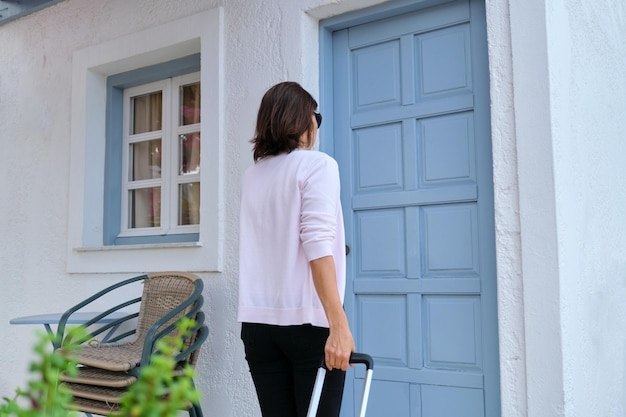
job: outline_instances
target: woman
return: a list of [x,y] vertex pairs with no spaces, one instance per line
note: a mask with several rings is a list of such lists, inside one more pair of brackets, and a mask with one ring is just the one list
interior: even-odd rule
[[253,143],[255,164],[246,170],[243,176],[240,221],[240,272],[238,320],[243,323],[241,335],[263,417],[302,417],[306,415],[317,370],[323,362],[328,370],[318,412],[319,417],[335,417],[339,415],[344,382],[350,354],[356,349],[342,304],[345,285],[345,245],[337,163],[326,154],[312,150],[322,116],[315,112],[317,104],[313,97],[296,82],[284,82],[271,87],[261,100]]

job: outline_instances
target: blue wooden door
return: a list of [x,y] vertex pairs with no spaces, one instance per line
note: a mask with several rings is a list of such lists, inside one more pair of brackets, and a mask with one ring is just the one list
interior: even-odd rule
[[[484,6],[481,1],[458,0],[408,12],[335,31],[332,36],[333,110],[333,152],[340,165],[348,247],[348,282],[346,306],[359,350],[373,355],[376,365],[367,416],[371,417],[495,417],[500,415],[493,197],[489,109],[489,95]],[[358,408],[364,370],[356,369],[349,372],[342,416],[354,416]]]

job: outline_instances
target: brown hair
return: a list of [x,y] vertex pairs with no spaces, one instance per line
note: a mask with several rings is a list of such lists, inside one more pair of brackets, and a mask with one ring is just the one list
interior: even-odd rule
[[251,141],[254,145],[253,157],[255,161],[268,156],[291,152],[300,146],[300,139],[302,135],[308,132],[307,139],[307,146],[313,141],[313,121],[312,116],[317,107],[317,103],[313,97],[296,82],[282,82],[271,87],[262,98],[257,117],[255,136]]

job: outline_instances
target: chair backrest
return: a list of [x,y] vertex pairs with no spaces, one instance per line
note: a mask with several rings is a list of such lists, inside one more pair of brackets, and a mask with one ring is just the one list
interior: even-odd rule
[[189,330],[193,333],[184,341],[182,350],[178,354],[175,359],[180,366],[189,365],[195,368],[200,351],[200,347],[204,342],[208,336],[208,328],[205,323],[205,315],[203,311],[198,311],[194,318],[195,326]]
[[[148,279],[144,280],[144,285],[139,314],[137,321],[136,341],[143,341],[150,330],[154,326],[156,322],[162,319],[169,314],[175,309],[180,307],[187,300],[191,300],[194,296],[201,297],[202,283],[199,277],[191,273],[177,272],[162,272],[158,273],[148,274]],[[162,329],[174,323],[193,308],[193,302],[191,302],[159,327]]]

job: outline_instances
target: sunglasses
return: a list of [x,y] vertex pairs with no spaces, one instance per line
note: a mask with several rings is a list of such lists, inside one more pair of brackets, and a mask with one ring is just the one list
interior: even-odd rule
[[314,114],[317,124],[318,129],[321,125],[322,121],[322,115],[318,112],[314,112]]

